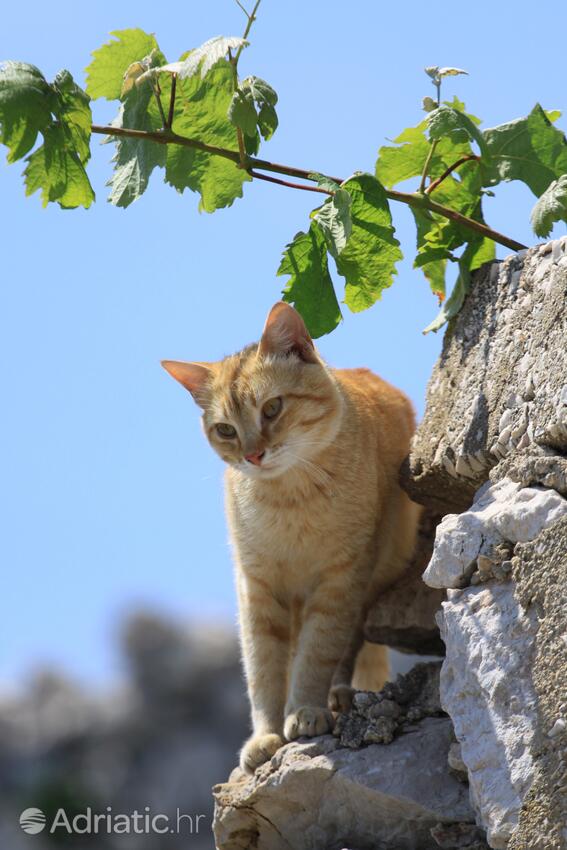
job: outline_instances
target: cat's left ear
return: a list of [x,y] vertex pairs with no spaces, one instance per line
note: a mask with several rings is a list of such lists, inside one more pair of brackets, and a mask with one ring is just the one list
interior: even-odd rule
[[166,371],[189,391],[198,405],[203,407],[202,391],[212,376],[213,371],[211,364],[192,362],[185,362],[164,360],[160,363]]
[[310,363],[319,363],[313,342],[301,316],[292,306],[284,302],[280,301],[273,306],[267,318],[258,350],[260,355],[272,354],[285,356],[292,352],[298,354],[301,359]]

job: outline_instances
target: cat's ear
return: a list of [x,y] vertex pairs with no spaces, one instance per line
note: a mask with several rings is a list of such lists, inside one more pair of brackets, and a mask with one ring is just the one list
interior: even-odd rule
[[290,305],[284,302],[277,302],[271,309],[266,321],[258,350],[260,355],[272,354],[277,355],[286,355],[292,352],[297,353],[305,362],[314,363],[320,362],[315,351],[313,343],[303,320],[297,311]]
[[212,367],[210,363],[186,362],[163,360],[161,364],[166,371],[190,392],[197,404],[203,407],[202,400],[202,391],[212,374]]

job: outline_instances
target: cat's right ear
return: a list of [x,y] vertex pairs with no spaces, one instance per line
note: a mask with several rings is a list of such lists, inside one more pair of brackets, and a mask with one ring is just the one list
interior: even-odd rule
[[164,360],[160,363],[166,371],[176,380],[189,391],[198,405],[203,407],[202,398],[202,391],[212,374],[212,369],[209,364],[193,362],[185,362]]
[[290,304],[280,301],[273,306],[268,315],[259,346],[259,354],[264,356],[268,354],[286,355],[292,352],[298,354],[301,359],[309,363],[319,363],[312,340],[301,316]]

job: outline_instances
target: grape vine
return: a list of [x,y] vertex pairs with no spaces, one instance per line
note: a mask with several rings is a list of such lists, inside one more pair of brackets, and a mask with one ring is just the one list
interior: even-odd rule
[[[261,141],[268,142],[278,127],[277,94],[266,81],[255,76],[240,79],[238,65],[262,0],[249,12],[236,0],[247,18],[243,36],[216,36],[169,64],[154,37],[137,28],[113,32],[114,39],[93,52],[84,91],[64,69],[50,84],[36,66],[12,60],[0,63],[0,140],[8,149],[8,163],[25,158],[24,181],[27,196],[39,190],[44,206],[54,201],[64,208],[89,207],[96,198],[87,173],[92,134],[100,134],[115,147],[109,201],[125,208],[142,196],[155,169],[163,168],[165,182],[181,193],[188,189],[200,195],[199,209],[209,212],[228,206],[243,195],[244,183],[257,179],[288,188],[322,194],[326,199],[311,213],[308,229],[299,232],[285,248],[277,274],[287,277],[282,297],[301,312],[314,338],[331,332],[343,318],[328,258],[344,281],[344,304],[355,313],[371,307],[392,282],[402,255],[392,222],[390,200],[409,205],[416,223],[417,249],[414,266],[421,269],[441,304],[440,312],[425,330],[438,330],[459,311],[471,283],[471,272],[495,257],[496,242],[516,252],[526,246],[490,228],[483,218],[482,201],[502,181],[521,180],[538,198],[530,218],[536,236],[547,237],[556,221],[567,221],[567,138],[554,124],[561,115],[536,105],[528,116],[484,130],[459,99],[441,100],[443,78],[467,73],[459,68],[425,68],[437,96],[423,98],[424,118],[379,150],[374,174],[357,172],[345,179],[258,158]],[[92,123],[91,102],[99,98],[118,102],[118,114],[108,126]],[[458,275],[449,297],[445,299],[448,264],[455,264]],[[394,188],[412,178],[418,186],[412,193]]]

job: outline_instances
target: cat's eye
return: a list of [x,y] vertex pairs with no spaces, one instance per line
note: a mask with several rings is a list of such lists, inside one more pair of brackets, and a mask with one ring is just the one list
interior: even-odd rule
[[265,418],[272,419],[276,417],[280,411],[282,407],[282,401],[281,397],[275,397],[265,402],[262,408],[262,412]]
[[215,425],[218,435],[224,438],[234,438],[236,435],[236,429],[231,425],[227,423],[219,423]]

